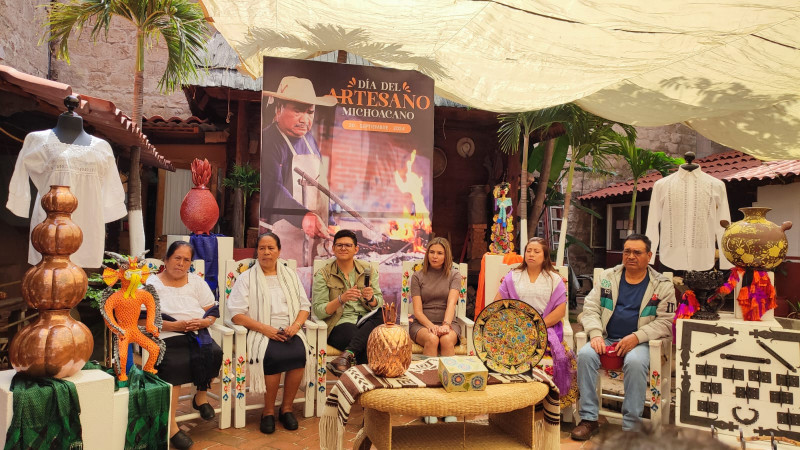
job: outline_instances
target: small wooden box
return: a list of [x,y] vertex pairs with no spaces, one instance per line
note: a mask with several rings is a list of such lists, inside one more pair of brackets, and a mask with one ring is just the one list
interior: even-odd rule
[[474,356],[454,356],[452,357],[440,357],[439,362],[438,373],[444,389],[448,392],[456,392],[481,391],[485,390],[488,377],[488,371],[480,359]]

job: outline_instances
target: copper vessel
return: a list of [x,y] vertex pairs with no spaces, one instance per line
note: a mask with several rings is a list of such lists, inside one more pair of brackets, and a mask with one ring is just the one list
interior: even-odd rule
[[385,324],[377,326],[370,334],[367,345],[367,353],[369,368],[377,375],[387,377],[397,377],[403,374],[411,366],[412,344],[408,332],[401,326],[395,325],[396,311],[396,304],[392,303],[384,306],[382,311]]
[[87,327],[69,316],[69,310],[78,304],[85,294],[88,284],[85,272],[69,260],[69,255],[77,250],[82,242],[82,230],[72,222],[70,217],[77,207],[77,200],[67,186],[51,186],[50,191],[42,197],[41,202],[48,217],[34,228],[31,238],[32,246],[42,254],[42,261],[27,271],[22,281],[22,296],[28,305],[39,310],[39,316],[36,321],[22,328],[12,339],[9,349],[9,360],[16,371],[32,376],[64,378],[74,374],[82,368],[91,355],[94,340]]

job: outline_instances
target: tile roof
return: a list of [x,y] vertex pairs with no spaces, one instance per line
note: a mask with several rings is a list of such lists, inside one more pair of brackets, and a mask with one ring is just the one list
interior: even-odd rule
[[764,162],[761,166],[756,166],[734,173],[723,178],[724,181],[737,181],[758,180],[773,179],[781,177],[785,177],[800,176],[800,160],[779,160]]
[[172,163],[157,152],[156,148],[150,143],[148,139],[129,117],[116,108],[114,102],[82,94],[74,94],[71,86],[20,72],[8,66],[0,65],[0,90],[7,91],[35,98],[40,109],[49,113],[56,114],[60,111],[64,111],[64,99],[69,95],[75,95],[81,100],[76,111],[86,123],[94,127],[98,134],[128,151],[131,146],[139,146],[141,150],[141,160],[143,164],[174,171]]
[[[800,170],[800,161],[783,161],[763,162],[750,155],[734,150],[695,159],[696,163],[700,164],[704,172],[724,181],[737,181],[754,179],[775,178],[778,174],[765,168],[772,164],[780,167],[784,170],[782,165],[772,163],[796,163],[790,167],[794,170]],[[578,197],[578,200],[589,200],[631,194],[633,189],[633,180],[621,182]],[[653,172],[639,179],[637,186],[637,192],[643,192],[651,189],[655,182],[663,177],[657,172]],[[740,176],[753,171],[753,175]],[[758,174],[762,178],[755,178]]]
[[167,119],[159,115],[155,115],[150,117],[143,117],[142,127],[146,129],[163,129],[198,128],[204,131],[213,131],[217,130],[217,127],[206,119],[201,119],[196,116],[191,116],[185,119],[173,116]]

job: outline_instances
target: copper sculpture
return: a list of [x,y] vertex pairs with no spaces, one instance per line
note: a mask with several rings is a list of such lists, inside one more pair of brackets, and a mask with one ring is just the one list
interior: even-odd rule
[[412,344],[408,332],[401,326],[395,324],[396,312],[396,303],[390,302],[384,306],[382,311],[385,323],[376,327],[369,336],[367,346],[367,352],[370,369],[377,375],[387,377],[397,377],[403,374],[410,367],[412,352]]
[[51,186],[49,192],[42,197],[41,204],[48,217],[32,231],[31,239],[33,247],[42,254],[42,260],[25,273],[22,283],[22,295],[28,306],[39,310],[39,316],[36,321],[22,328],[12,339],[9,350],[9,358],[14,370],[31,376],[65,378],[81,370],[92,354],[93,338],[87,326],[69,317],[69,310],[77,305],[86,293],[88,284],[84,270],[71,262],[69,255],[77,251],[82,242],[82,230],[70,219],[77,206],[77,199],[66,186]]

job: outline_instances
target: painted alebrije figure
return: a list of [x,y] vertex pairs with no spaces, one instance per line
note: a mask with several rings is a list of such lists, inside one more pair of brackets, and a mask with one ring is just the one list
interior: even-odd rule
[[[104,253],[116,259],[119,266],[116,270],[104,266],[103,279],[108,286],[101,301],[101,313],[107,325],[114,335],[112,345],[115,370],[119,381],[127,381],[126,372],[129,344],[136,343],[149,352],[149,356],[142,370],[155,374],[158,371],[154,367],[162,361],[165,343],[158,337],[162,324],[159,300],[154,287],[145,285],[146,280],[150,273],[143,256],[137,257],[127,257],[111,252]],[[146,308],[146,326],[139,326],[138,323],[142,306]],[[115,291],[111,288],[117,281],[121,281],[121,288]],[[138,288],[144,284],[144,289]]]
[[512,233],[514,228],[512,214],[513,208],[511,199],[507,197],[510,187],[509,183],[504,182],[495,186],[493,193],[495,200],[495,214],[492,222],[492,241],[490,248],[490,253],[501,254],[508,253],[514,250],[513,238]]

